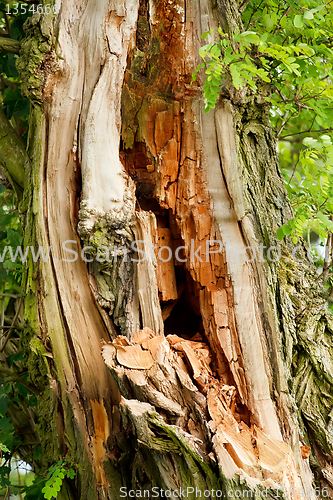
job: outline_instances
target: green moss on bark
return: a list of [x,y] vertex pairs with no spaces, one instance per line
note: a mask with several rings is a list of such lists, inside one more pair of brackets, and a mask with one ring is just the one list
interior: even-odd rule
[[16,62],[16,66],[22,80],[21,88],[22,94],[29,98],[34,104],[42,104],[43,94],[43,88],[48,74],[56,69],[56,61],[57,57],[52,49],[54,39],[53,30],[53,22],[54,16],[51,14],[36,14],[28,18],[24,25],[26,36],[21,43],[20,56]]
[[[120,488],[141,492],[142,498],[145,491],[155,492],[160,490],[173,492],[176,497],[181,489],[189,500],[207,497],[210,491],[210,498],[217,498],[216,491],[221,498],[230,498],[234,500],[241,498],[249,498],[256,500],[263,498],[274,499],[279,494],[280,498],[284,498],[283,492],[271,489],[260,487],[256,489],[251,488],[245,480],[236,475],[232,480],[226,478],[216,461],[207,456],[203,457],[188,441],[188,437],[179,427],[166,424],[161,416],[155,412],[152,406],[144,403],[146,411],[131,413],[131,401],[128,406],[122,407],[122,431],[117,437],[117,442],[122,452],[119,458],[106,464],[106,469],[110,485],[111,498],[119,498]],[[161,497],[166,496],[163,492]]]
[[280,243],[276,237],[276,230],[293,217],[292,211],[279,169],[274,137],[270,128],[267,113],[268,108],[261,101],[259,93],[254,97],[246,96],[247,101],[246,106],[236,100],[234,118],[242,186],[246,205],[246,217],[252,221],[256,239],[267,248],[277,246],[281,249],[281,257],[275,262],[267,258],[267,249],[264,253],[264,262],[260,265],[269,295],[269,305],[272,309],[269,313],[279,327],[278,338],[272,338],[273,333],[267,320],[265,327],[267,347],[273,378],[273,393],[288,393],[288,402],[292,418],[298,421],[301,440],[312,447],[310,461],[317,478],[322,477],[318,465],[319,456],[315,442],[324,454],[331,459],[333,455],[332,415],[333,393],[332,372],[333,344],[332,340],[333,328],[332,316],[328,309],[327,299],[328,293],[318,278],[314,266],[309,260],[305,243],[302,239],[295,254],[295,247],[288,236]]

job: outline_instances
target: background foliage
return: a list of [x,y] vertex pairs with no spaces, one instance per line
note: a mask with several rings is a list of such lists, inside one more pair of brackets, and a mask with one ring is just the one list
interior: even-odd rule
[[[205,70],[204,92],[206,112],[215,107],[221,88],[229,78],[237,90],[247,86],[255,92],[260,92],[270,109],[270,121],[279,141],[280,165],[296,216],[278,230],[277,237],[281,240],[289,234],[295,244],[299,237],[315,231],[323,243],[331,240],[333,204],[333,146],[332,141],[333,119],[333,13],[331,2],[327,0],[303,0],[297,3],[292,0],[250,0],[243,15],[244,31],[226,34],[219,28],[214,40],[202,46],[199,52],[203,60],[193,77],[201,70]],[[207,32],[201,37],[205,39],[213,33]]]
[[[44,498],[43,488],[47,487],[46,492],[53,491],[57,495],[47,484],[47,479],[40,475],[21,474],[29,462],[33,465],[41,454],[40,444],[33,435],[29,436],[26,421],[34,418],[34,411],[37,401],[24,360],[24,349],[20,336],[23,330],[23,304],[21,285],[23,267],[21,260],[12,261],[6,247],[15,249],[23,243],[18,210],[18,202],[13,191],[0,184],[0,449],[0,498],[22,498],[22,494],[26,500],[38,500]],[[2,108],[19,136],[26,142],[27,138],[30,101],[22,96],[20,87],[21,81],[15,65],[18,55],[0,51],[0,91]],[[0,36],[20,40],[24,37],[23,23],[32,14],[28,11],[32,4],[11,2],[7,4],[3,2],[0,5]],[[24,461],[17,461],[23,446],[25,451]],[[16,7],[21,5],[26,7],[26,13]]]

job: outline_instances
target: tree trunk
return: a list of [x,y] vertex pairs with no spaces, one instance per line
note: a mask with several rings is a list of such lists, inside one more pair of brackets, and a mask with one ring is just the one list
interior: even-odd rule
[[[61,499],[121,499],[130,490],[186,490],[191,500],[215,489],[232,499],[252,494],[276,498],[284,488],[288,497],[315,498],[313,473],[321,490],[333,484],[331,414],[332,392],[332,319],[303,246],[293,260],[291,242],[281,245],[281,260],[269,248],[277,245],[275,231],[293,215],[278,167],[275,141],[270,128],[264,86],[255,94],[248,90],[236,91],[227,80],[222,86],[222,96],[215,111],[205,114],[200,80],[191,85],[191,75],[197,66],[200,33],[220,26],[231,33],[242,24],[235,0],[221,1],[94,0],[61,1],[58,19],[36,15],[28,21],[27,36],[22,42],[19,64],[26,93],[33,102],[28,151],[32,165],[22,207],[25,212],[25,245],[51,247],[51,258],[28,263],[25,282],[27,327],[24,338],[29,350],[30,380],[40,389],[38,427],[44,451],[39,465],[50,466],[61,456],[78,468],[75,480],[63,483]],[[101,262],[100,247],[110,254],[109,262]],[[133,242],[139,241],[138,248],[147,252],[145,261]],[[169,262],[167,248],[173,248],[174,256]]]

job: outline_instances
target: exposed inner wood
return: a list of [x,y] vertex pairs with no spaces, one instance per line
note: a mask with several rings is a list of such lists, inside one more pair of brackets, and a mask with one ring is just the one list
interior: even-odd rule
[[[252,266],[226,254],[225,244],[229,241],[242,253],[246,246],[237,220],[243,216],[243,202],[239,187],[230,171],[237,163],[231,108],[226,104],[214,114],[204,116],[199,82],[191,86],[191,75],[196,66],[198,49],[197,33],[216,26],[216,17],[207,2],[187,1],[169,2],[150,0],[145,9],[139,8],[138,0],[99,2],[89,0],[73,6],[64,1],[59,31],[59,49],[65,58],[58,75],[59,81],[47,104],[47,148],[44,154],[45,177],[39,179],[45,194],[38,202],[42,207],[48,239],[53,251],[52,265],[45,264],[45,304],[51,304],[46,322],[57,365],[63,369],[59,375],[64,406],[68,397],[74,410],[74,416],[84,436],[86,449],[92,463],[97,483],[104,488],[109,487],[103,463],[117,450],[112,437],[120,425],[117,418],[130,419],[139,436],[141,418],[155,408],[167,426],[173,426],[206,460],[211,453],[228,479],[238,475],[252,487],[259,485],[299,489],[305,483],[302,462],[308,460],[307,450],[298,443],[299,455],[294,458],[290,446],[282,441],[278,416],[271,397],[271,381],[261,335],[264,327],[256,302],[258,288]],[[80,162],[82,166],[82,193],[79,226],[80,237],[93,240],[100,230],[108,245],[117,236],[128,245],[135,239],[142,241],[148,258],[143,262],[106,268],[93,264],[89,270],[95,275],[89,279],[86,263],[80,258],[70,263],[60,259],[70,257],[61,246],[64,240],[70,241],[73,249],[80,251],[81,244],[77,231],[77,169]],[[122,397],[120,407],[112,413],[111,404],[119,401],[119,393],[114,390],[114,379]],[[103,306],[117,324],[112,329],[102,310]],[[108,341],[114,341],[103,346],[104,365],[100,352],[101,340]],[[162,246],[172,249],[172,258],[168,260],[168,250]],[[116,328],[126,334],[115,337]],[[154,255],[150,251],[151,243],[156,246]]]
[[[37,184],[42,190],[36,198],[41,207],[40,211],[44,216],[47,239],[42,234],[37,234],[45,248],[52,246],[52,262],[43,263],[45,318],[46,328],[51,341],[61,387],[61,402],[66,409],[70,405],[76,423],[67,422],[79,433],[79,442],[83,442],[92,465],[98,486],[108,486],[103,467],[103,461],[112,422],[112,404],[117,402],[119,397],[112,377],[102,361],[100,353],[100,339],[109,340],[109,333],[94,299],[89,283],[86,264],[80,257],[76,259],[62,245],[67,241],[67,247],[81,253],[81,244],[77,231],[78,218],[77,213],[77,170],[82,163],[83,171],[83,205],[87,210],[81,219],[83,231],[88,229],[106,210],[127,219],[133,203],[133,184],[124,173],[119,158],[120,96],[123,69],[126,64],[127,47],[134,31],[138,9],[138,1],[129,1],[121,2],[102,1],[97,4],[93,1],[76,2],[75,6],[65,1],[61,4],[62,13],[59,26],[58,47],[63,59],[59,60],[59,73],[51,78],[58,83],[47,96],[46,122],[41,124],[44,129],[38,140],[45,138],[46,147],[43,153],[43,164]],[[110,159],[114,162],[115,170],[108,169]],[[97,163],[104,167],[98,171],[93,168]],[[106,182],[111,189],[103,191]],[[104,112],[103,127],[99,123]],[[101,195],[102,191],[107,194],[105,200]]]
[[[224,470],[232,465],[233,474],[240,470],[252,484],[265,480],[296,486],[300,484],[290,447],[282,442],[278,419],[270,395],[270,383],[266,368],[260,334],[262,327],[259,313],[256,309],[254,279],[251,265],[239,257],[246,247],[236,219],[244,215],[242,195],[233,170],[238,168],[232,114],[226,107],[217,115],[218,145],[216,139],[214,115],[204,116],[197,100],[190,97],[196,90],[187,79],[195,68],[195,60],[185,56],[185,49],[194,45],[192,8],[186,4],[186,23],[183,17],[185,11],[160,4],[153,20],[148,19],[152,28],[151,39],[163,18],[162,46],[169,48],[163,53],[162,62],[169,70],[154,74],[154,80],[143,83],[143,75],[153,71],[147,53],[142,59],[134,50],[130,53],[123,91],[124,118],[122,131],[123,145],[121,156],[124,166],[135,182],[140,209],[155,213],[157,224],[154,237],[157,242],[156,255],[163,244],[161,234],[173,250],[173,260],[166,265],[157,258],[156,276],[165,322],[166,333],[178,322],[178,329],[166,337],[172,348],[181,358],[181,368],[194,382],[198,391],[206,396],[216,450]],[[190,308],[193,318],[195,309],[202,322],[202,331],[192,330],[189,336],[188,325],[184,327],[180,317],[184,314],[175,287],[186,286],[182,295]],[[147,401],[156,405],[158,399],[154,391],[149,400],[149,372],[147,378],[132,390],[140,401]],[[107,362],[116,378],[134,380],[133,375],[117,367],[111,355]],[[201,20],[207,30],[214,26],[213,15],[206,11]],[[174,415],[175,408],[161,397],[160,407]],[[226,185],[222,173],[218,146],[227,169]],[[188,433],[195,431],[189,418],[185,428]],[[237,204],[237,214],[228,192],[229,187]],[[175,57],[184,68],[184,72],[175,67]],[[120,389],[123,396],[129,399],[133,392],[123,393],[123,384]],[[175,249],[183,247],[178,254],[184,262],[176,258]],[[226,246],[228,242],[233,249],[226,256]],[[183,26],[183,31],[174,32],[174,27]],[[175,40],[179,40],[177,51],[173,49]],[[165,268],[168,273],[166,283],[163,277]]]
[[[286,488],[299,486],[299,479],[293,462],[292,451],[288,445],[271,437],[256,426],[245,422],[244,417],[237,412],[237,401],[239,397],[235,387],[226,385],[213,375],[210,365],[211,359],[209,346],[200,340],[185,340],[175,335],[169,335],[165,338],[155,336],[151,330],[147,329],[136,332],[133,337],[138,343],[132,341],[130,346],[122,347],[123,340],[118,338],[111,344],[104,344],[102,357],[116,379],[123,397],[130,401],[137,400],[144,406],[147,402],[163,413],[165,422],[179,426],[196,440],[196,444],[203,453],[207,453],[207,421],[213,437],[214,448],[226,477],[233,477],[237,472],[252,488],[261,483],[273,489],[283,486]],[[128,369],[132,359],[129,349],[136,350],[135,364],[137,369]],[[148,352],[153,360],[151,365],[144,370]],[[118,356],[122,349],[127,349],[128,354],[122,358]]]

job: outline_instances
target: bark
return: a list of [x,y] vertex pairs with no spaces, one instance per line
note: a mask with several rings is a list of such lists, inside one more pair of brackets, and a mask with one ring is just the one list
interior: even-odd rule
[[[296,498],[314,497],[314,472],[320,488],[332,484],[331,399],[332,318],[326,307],[324,288],[314,284],[315,272],[301,247],[302,263],[291,258],[291,242],[282,245],[283,259],[274,263],[265,258],[252,260],[248,248],[274,247],[276,229],[293,215],[278,167],[276,149],[263,96],[270,90],[264,87],[254,95],[248,90],[238,92],[226,81],[216,111],[204,114],[201,82],[190,85],[191,75],[198,63],[198,35],[221,24],[229,32],[242,24],[235,2],[131,0],[63,2],[53,38],[52,18],[35,16],[29,22],[18,65],[25,78],[25,90],[33,102],[28,150],[32,165],[25,193],[25,244],[52,246],[51,260],[30,262],[25,276],[27,324],[23,340],[30,350],[28,362],[31,380],[41,392],[37,427],[45,450],[41,463],[45,468],[62,456],[77,468],[76,480],[64,484],[61,498],[119,498],[120,487],[146,490],[155,487],[173,491],[192,486],[201,490],[221,490],[232,499],[265,488],[268,497],[276,498],[278,489],[286,488],[288,497],[303,488]],[[129,257],[138,257],[131,246],[133,240],[144,240],[144,245],[183,247],[180,261],[165,262],[151,255],[145,262],[133,262]],[[78,251],[87,244],[92,263],[71,259],[63,244]],[[99,246],[107,247],[118,258],[102,264],[96,258]],[[208,255],[206,241],[211,239],[214,252]]]
[[11,53],[18,54],[19,54],[20,50],[21,44],[19,41],[8,38],[2,37],[0,37],[0,50]]

